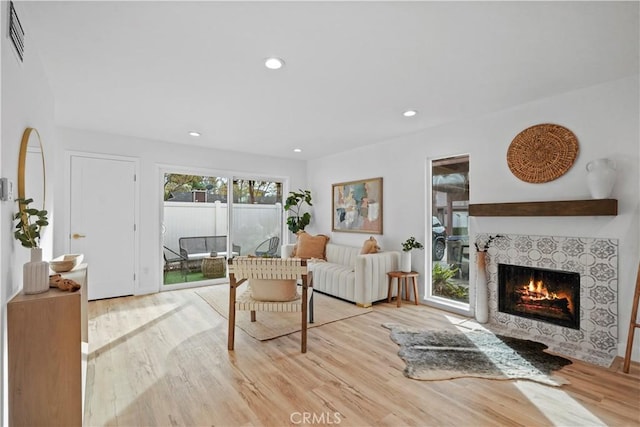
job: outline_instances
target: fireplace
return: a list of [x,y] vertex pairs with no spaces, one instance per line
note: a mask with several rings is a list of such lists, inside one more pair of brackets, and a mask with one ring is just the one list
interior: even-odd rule
[[[488,249],[486,267],[489,304],[489,329],[499,334],[541,342],[549,346],[549,351],[599,365],[609,367],[618,354],[618,240],[603,238],[524,235],[500,233],[501,238],[495,238]],[[505,283],[505,278],[499,279],[499,270],[506,270],[501,264],[530,268],[545,271],[556,271],[572,275],[575,279],[571,316],[571,326],[564,326],[568,321],[555,322],[555,319],[534,317],[522,312],[512,314],[499,305],[499,298],[504,299],[498,282]],[[520,288],[531,282],[531,271],[522,274]],[[491,237],[487,234],[477,234],[476,241],[485,242]],[[534,286],[539,279],[534,278]]]
[[498,311],[517,316],[538,320],[573,329],[580,330],[580,273],[507,264],[498,264]]

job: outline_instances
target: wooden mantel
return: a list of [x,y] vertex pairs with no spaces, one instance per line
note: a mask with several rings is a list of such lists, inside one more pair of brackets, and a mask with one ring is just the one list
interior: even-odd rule
[[469,204],[469,216],[492,216],[496,217],[503,216],[613,216],[617,215],[617,199],[591,199],[588,200],[552,201],[530,202],[502,203]]

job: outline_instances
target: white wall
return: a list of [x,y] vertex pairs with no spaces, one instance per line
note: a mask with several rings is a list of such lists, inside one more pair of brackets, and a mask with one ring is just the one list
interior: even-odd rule
[[[140,244],[138,282],[136,294],[155,292],[159,289],[162,280],[160,212],[162,208],[162,177],[160,173],[161,168],[169,165],[194,171],[211,171],[248,177],[260,176],[281,178],[289,184],[289,188],[295,189],[306,186],[306,161],[272,158],[246,154],[123,136],[65,128],[59,128],[58,133],[59,148],[56,161],[65,166],[68,152],[84,152],[133,157],[139,159],[140,167],[138,178],[140,194],[139,204],[140,210],[139,238]],[[65,179],[66,167],[60,167],[55,178],[56,186],[56,201],[55,208],[58,221],[54,231],[54,254],[68,253],[69,243],[68,236],[69,206],[69,189]]]
[[[46,207],[49,211],[53,205],[52,178],[55,171],[55,164],[52,160],[56,145],[53,119],[54,111],[54,100],[39,57],[30,39],[26,38],[26,52],[23,64],[19,62],[10,41],[6,36],[8,19],[8,2],[2,1],[0,5],[1,63],[1,139],[2,143],[0,151],[1,176],[10,179],[14,185],[14,197],[17,197],[18,156],[22,135],[26,127],[37,128],[41,136],[46,162],[46,178],[48,183],[46,195]],[[1,396],[3,425],[7,425],[6,396],[7,389],[6,350],[6,302],[22,289],[22,265],[29,260],[29,250],[21,247],[13,238],[13,213],[17,211],[17,204],[13,201],[0,202],[0,266],[1,336],[0,347],[3,363]],[[48,227],[44,231],[41,243],[44,257],[50,257],[52,245],[52,227]],[[20,2],[14,5],[27,34],[30,22],[27,14],[22,11]],[[50,213],[49,218],[53,224],[54,216]]]
[[[619,242],[619,340],[622,355],[625,347],[640,252],[638,242],[640,237],[639,212],[640,100],[639,77],[635,76],[552,97],[492,114],[436,127],[422,132],[353,151],[309,162],[308,176],[309,186],[315,195],[313,232],[329,234],[332,242],[361,246],[367,235],[331,232],[331,183],[382,176],[384,180],[383,236],[376,236],[383,249],[400,250],[402,241],[414,234],[423,242],[431,242],[425,235],[425,193],[426,162],[429,158],[470,153],[470,203],[589,199],[585,168],[590,160],[605,157],[613,158],[618,164],[618,176],[612,197],[618,199],[619,215],[614,217],[543,217],[493,218],[479,217],[471,219],[472,240],[475,233],[502,233],[617,238]],[[526,127],[541,123],[556,123],[571,129],[579,140],[579,154],[572,168],[557,180],[542,184],[525,183],[512,175],[506,162],[506,152],[513,138]],[[414,256],[413,266],[421,273],[420,287],[424,293],[425,258]]]

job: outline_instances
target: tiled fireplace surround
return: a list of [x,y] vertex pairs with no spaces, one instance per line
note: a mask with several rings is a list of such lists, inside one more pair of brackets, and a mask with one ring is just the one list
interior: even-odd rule
[[[487,282],[489,294],[489,321],[488,328],[497,333],[542,342],[549,346],[550,351],[603,366],[609,366],[617,355],[618,328],[618,317],[617,289],[618,281],[618,241],[614,239],[502,234],[492,241],[487,252]],[[498,267],[500,263],[576,272],[580,274],[580,330],[573,329],[499,312],[498,307]],[[477,242],[486,242],[490,235],[480,234],[476,236]]]

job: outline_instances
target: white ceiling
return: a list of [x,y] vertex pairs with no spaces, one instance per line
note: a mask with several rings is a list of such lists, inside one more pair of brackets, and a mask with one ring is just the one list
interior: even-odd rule
[[[140,2],[48,1],[20,3],[18,10],[25,13],[28,56],[36,45],[55,97],[56,120],[59,125],[158,140],[283,157],[310,159],[416,132],[424,128],[496,110],[634,74],[639,73],[639,2],[220,2],[146,1]],[[287,65],[279,71],[265,69],[263,59],[271,55],[283,58]],[[415,118],[405,118],[400,114],[408,107],[420,111]],[[202,131],[200,139],[187,136],[189,130]],[[299,155],[291,152],[296,146],[304,150]]]

